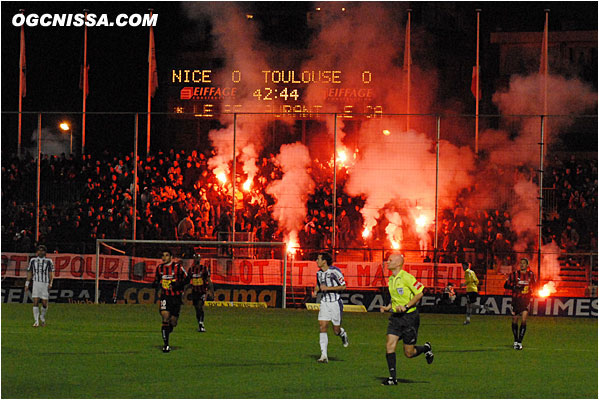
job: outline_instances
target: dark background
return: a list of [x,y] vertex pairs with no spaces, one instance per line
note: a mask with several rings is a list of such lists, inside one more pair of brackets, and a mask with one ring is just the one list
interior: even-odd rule
[[[414,2],[409,4],[412,9],[412,27],[423,26],[437,38],[431,45],[435,52],[441,79],[438,94],[448,105],[453,101],[469,104],[475,101],[470,93],[469,76],[448,80],[457,70],[470,72],[474,61],[476,39],[476,8],[481,8],[481,68],[489,74],[483,85],[483,92],[496,73],[497,49],[489,43],[491,31],[542,31],[544,23],[544,8],[551,9],[549,30],[597,30],[597,2]],[[197,38],[198,25],[186,17],[180,3],[168,2],[2,2],[1,30],[2,58],[2,112],[18,111],[18,74],[20,29],[12,25],[11,18],[23,8],[29,13],[79,13],[86,8],[97,14],[107,13],[113,19],[120,13],[147,13],[150,7],[159,15],[155,33],[157,63],[160,85],[152,103],[152,111],[165,112],[167,108],[169,69],[177,65],[182,54],[211,48],[211,42]],[[147,108],[147,77],[148,27],[89,27],[88,32],[88,54],[90,94],[87,99],[87,112],[145,112]],[[54,115],[45,115],[43,126],[54,126],[70,112],[80,112],[82,108],[82,93],[78,86],[83,49],[83,27],[26,27],[27,95],[23,100],[23,111],[59,112]],[[240,2],[240,6],[255,14],[255,22],[259,25],[263,40],[277,46],[299,47],[308,43],[312,33],[306,22],[306,13],[316,6],[310,2]],[[90,151],[109,149],[131,152],[132,147],[131,131],[134,119],[130,115],[105,118],[89,114],[87,126],[87,146]],[[16,151],[16,115],[2,115],[2,153]],[[25,147],[36,125],[36,116],[23,116],[23,142]],[[491,101],[481,101],[481,113],[496,113]],[[427,18],[433,12],[441,15],[444,23],[431,25]],[[157,135],[155,143],[160,147],[169,147],[171,139]],[[161,129],[168,125],[168,120],[157,118],[156,129]],[[592,86],[597,87],[597,75],[595,70]],[[460,24],[464,19],[473,23]],[[210,25],[201,28],[209,32]],[[210,2],[201,2],[209,8]],[[498,88],[489,88],[487,94]],[[80,128],[74,125],[74,133]]]

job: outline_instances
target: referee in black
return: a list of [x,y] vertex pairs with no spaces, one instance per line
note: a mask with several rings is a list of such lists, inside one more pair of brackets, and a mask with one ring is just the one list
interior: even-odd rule
[[[47,248],[43,245],[38,245],[36,255],[38,255],[30,260],[27,270],[27,279],[25,283],[25,296],[30,288],[30,283],[32,292],[34,321],[33,327],[45,326],[46,320],[45,319],[48,307],[49,291],[52,287],[54,276],[54,265],[52,260],[46,257]],[[39,303],[40,298],[42,302],[42,308],[40,314]]]

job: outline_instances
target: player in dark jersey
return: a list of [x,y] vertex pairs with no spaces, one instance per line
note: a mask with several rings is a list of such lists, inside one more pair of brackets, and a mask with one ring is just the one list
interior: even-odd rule
[[154,286],[160,288],[160,306],[159,310],[162,317],[162,326],[161,331],[164,344],[162,351],[166,353],[170,351],[169,340],[169,336],[173,329],[177,324],[181,306],[183,289],[188,280],[187,274],[183,267],[178,263],[173,261],[171,251],[167,249],[162,252],[162,264],[158,265],[155,276]]
[[198,323],[198,332],[205,332],[204,319],[204,312],[203,307],[206,300],[214,298],[214,288],[210,276],[210,271],[207,266],[200,264],[201,257],[199,253],[194,253],[194,261],[188,273],[191,284],[191,290],[192,302],[194,306]]
[[[512,291],[512,330],[514,337],[514,341],[513,348],[517,350],[522,350],[522,341],[526,330],[527,322],[527,318],[529,311],[529,306],[533,290],[535,289],[536,283],[534,274],[529,268],[529,260],[523,257],[520,261],[520,269],[511,273],[503,287]],[[521,324],[518,330],[518,324],[519,316],[521,316]]]

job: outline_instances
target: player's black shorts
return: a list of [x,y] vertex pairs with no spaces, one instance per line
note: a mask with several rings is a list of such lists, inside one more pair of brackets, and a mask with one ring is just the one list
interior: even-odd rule
[[478,296],[478,293],[473,291],[474,292],[467,292],[466,294],[467,298],[467,302],[470,304],[474,304],[475,303]]
[[417,310],[410,313],[393,313],[389,318],[389,322],[387,330],[387,334],[399,336],[400,340],[403,340],[404,344],[412,345],[416,345],[420,319],[419,318],[419,311]]
[[193,302],[194,307],[202,307],[207,298],[207,294],[204,292],[196,291],[192,291],[191,294],[192,304]]
[[512,300],[512,305],[513,313],[514,315],[518,315],[522,313],[524,311],[529,311],[530,298],[528,297],[513,297]]
[[180,313],[182,302],[181,296],[161,296],[159,303],[159,312],[165,311],[169,311],[170,315],[178,317]]

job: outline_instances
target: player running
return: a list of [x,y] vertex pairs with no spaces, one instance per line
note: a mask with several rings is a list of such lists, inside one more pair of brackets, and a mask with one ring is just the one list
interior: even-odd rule
[[404,270],[404,257],[400,254],[392,254],[387,262],[388,268],[392,273],[388,281],[388,287],[392,302],[388,305],[380,307],[380,312],[390,311],[394,312],[389,318],[389,322],[387,330],[386,353],[386,358],[390,376],[381,385],[397,385],[396,364],[396,347],[399,340],[403,340],[404,355],[408,358],[415,358],[424,352],[428,365],[433,362],[434,356],[430,342],[426,342],[423,346],[416,346],[418,331],[420,320],[417,304],[423,296],[424,285],[412,275]]
[[[512,291],[512,330],[514,338],[513,348],[516,350],[523,350],[522,342],[526,331],[527,323],[527,318],[529,311],[529,306],[532,293],[536,285],[536,280],[534,274],[529,268],[529,260],[523,257],[520,261],[520,269],[511,273],[504,285],[504,288]],[[518,324],[519,316],[521,316],[521,324],[518,330]]]
[[332,321],[334,333],[340,337],[344,347],[348,347],[349,343],[347,333],[341,325],[343,307],[343,303],[339,293],[346,289],[344,277],[341,271],[336,267],[332,266],[333,261],[331,254],[324,252],[318,254],[316,262],[320,269],[317,273],[317,282],[312,294],[315,297],[319,291],[322,293],[318,318],[320,331],[320,341],[321,355],[317,362],[324,363],[328,362],[327,348],[328,346],[328,322]]
[[198,332],[204,332],[206,331],[204,323],[204,312],[203,307],[206,300],[209,299],[214,298],[214,288],[210,276],[210,270],[205,266],[200,263],[201,259],[201,255],[198,253],[194,253],[193,257],[194,259],[193,264],[190,269],[188,274],[191,282],[192,291],[191,292],[192,300],[195,310],[198,323]]
[[159,310],[162,317],[162,326],[161,331],[164,344],[163,348],[163,352],[168,353],[171,349],[169,345],[169,336],[173,329],[177,324],[182,302],[181,296],[185,285],[187,282],[187,273],[181,265],[172,260],[172,252],[167,249],[162,252],[162,264],[158,265],[155,276],[154,286],[160,288],[160,306]]
[[461,284],[461,288],[462,287],[466,286],[466,297],[467,301],[466,306],[466,319],[463,324],[466,325],[470,324],[471,315],[473,310],[481,310],[479,309],[487,310],[484,305],[474,304],[478,296],[478,287],[479,281],[477,277],[475,272],[470,268],[470,264],[467,262],[463,262],[462,267],[464,271],[464,276],[465,282]]

